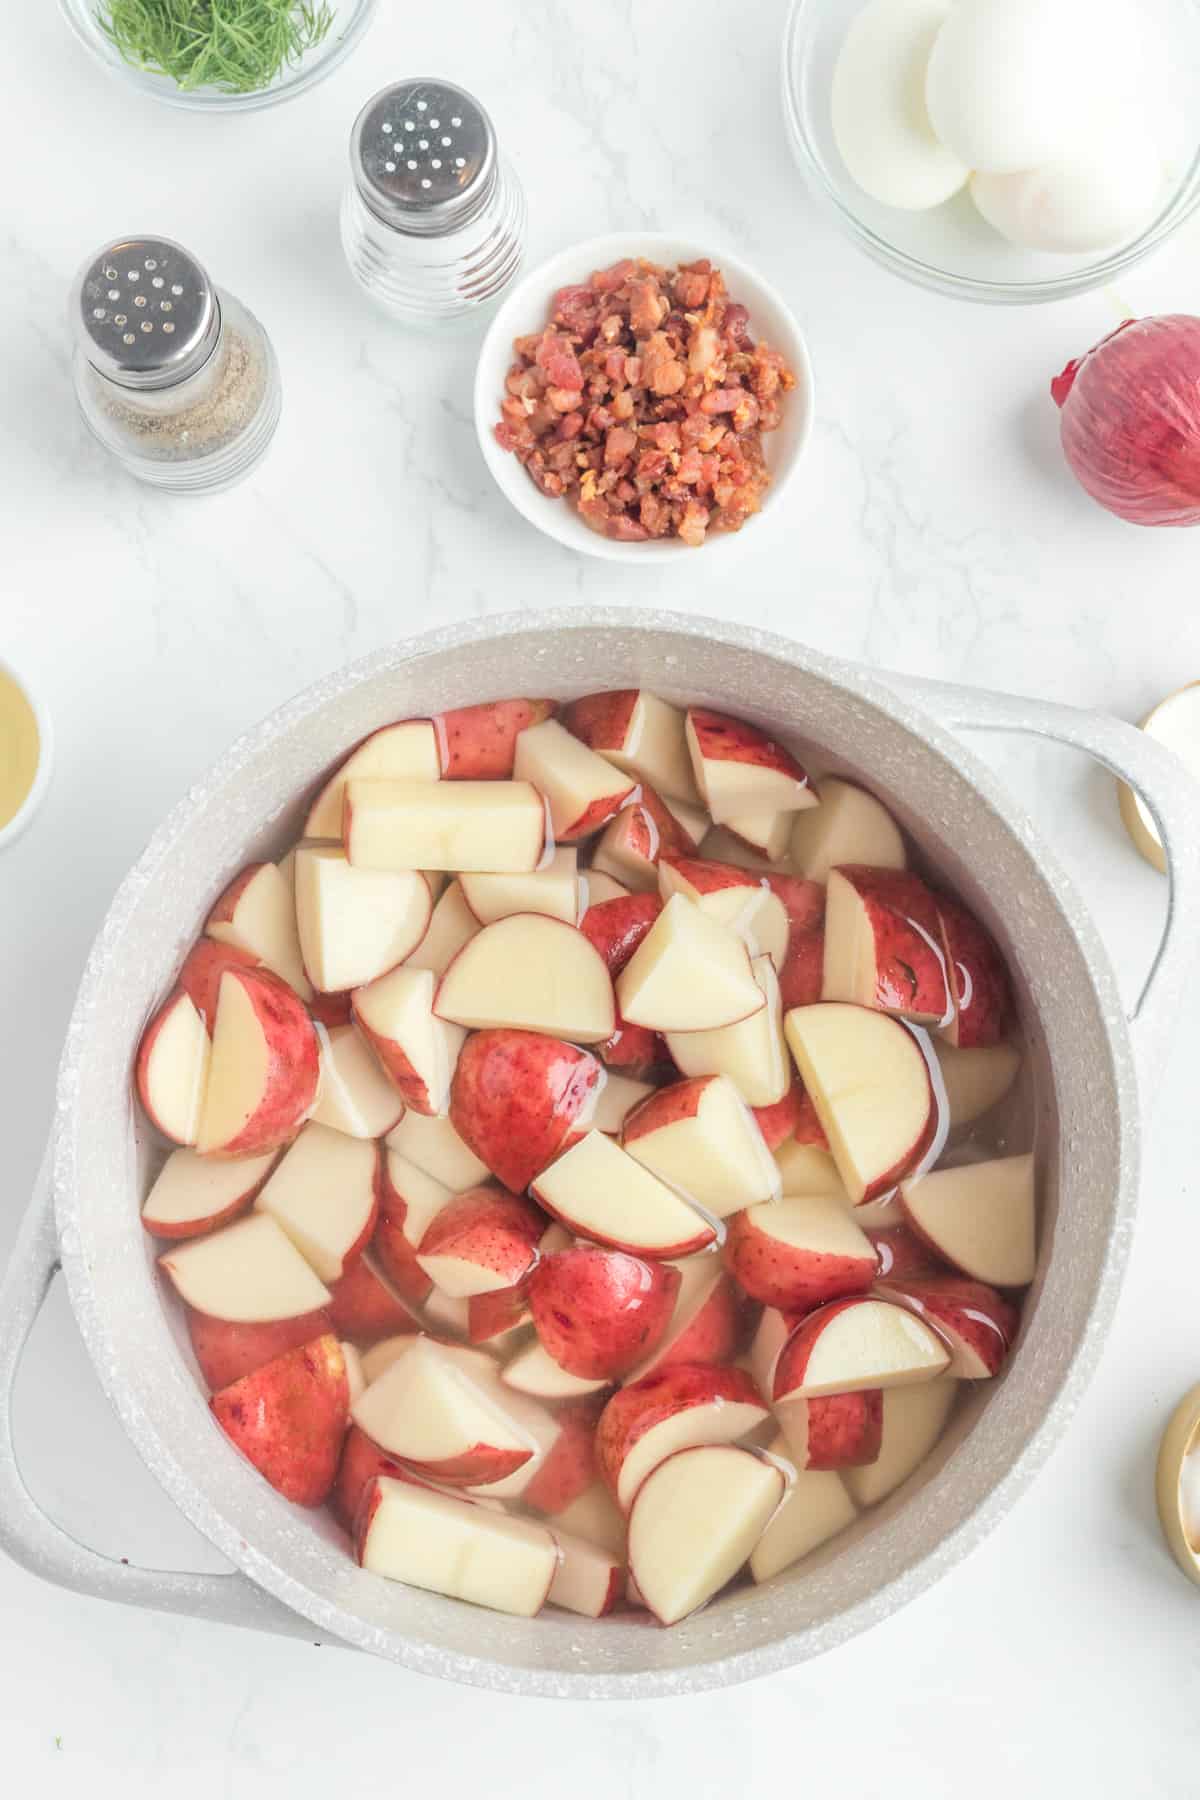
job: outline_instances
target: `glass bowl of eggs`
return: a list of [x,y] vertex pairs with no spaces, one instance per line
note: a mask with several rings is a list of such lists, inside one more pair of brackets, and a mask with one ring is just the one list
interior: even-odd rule
[[1167,240],[1200,204],[1200,0],[881,0],[793,0],[783,42],[783,97],[788,136],[809,189],[868,254],[912,282],[958,298],[1015,305],[1064,298],[1110,282]]

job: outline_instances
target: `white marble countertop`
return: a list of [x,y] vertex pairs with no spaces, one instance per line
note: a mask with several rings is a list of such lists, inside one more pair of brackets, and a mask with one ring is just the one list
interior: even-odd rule
[[[1049,377],[1130,311],[1189,310],[1200,286],[1200,229],[1112,291],[1051,308],[999,311],[942,302],[877,271],[813,213],[787,154],[776,90],[782,0],[614,0],[590,9],[543,0],[462,0],[453,11],[385,3],[370,38],[332,80],[291,106],[226,121],[176,113],[111,85],[71,43],[53,4],[12,9],[3,83],[5,281],[0,286],[0,650],[41,682],[58,726],[59,774],[39,822],[0,865],[0,1122],[5,1150],[0,1255],[9,1245],[41,1151],[61,1038],[86,950],[117,880],[167,807],[239,729],[342,661],[426,624],[548,603],[642,602],[731,616],[876,665],[1061,698],[1131,717],[1200,669],[1194,536],[1122,527],[1075,489],[1058,455]],[[597,1708],[501,1700],[435,1684],[349,1654],[135,1613],[53,1590],[0,1564],[0,1744],[12,1793],[314,1799],[327,1791],[666,1796],[750,1791],[783,1778],[810,1791],[1006,1800],[1016,1787],[1040,1794],[1193,1796],[1199,1746],[1200,1600],[1165,1558],[1152,1511],[1152,1453],[1171,1403],[1200,1372],[1192,1229],[1197,997],[1181,994],[1179,1048],[1148,1135],[1142,1219],[1117,1324],[1100,1371],[1065,1442],[1010,1520],[964,1565],[902,1615],[818,1663],[746,1688],[679,1702]],[[394,75],[442,71],[484,97],[530,196],[532,258],[601,230],[667,228],[731,246],[783,289],[809,333],[819,414],[807,465],[780,530],[757,529],[731,576],[699,554],[678,571],[646,574],[573,558],[524,525],[493,489],[475,446],[468,401],[474,340],[418,342],[374,315],[348,280],[335,227],[349,125],[362,99]],[[63,321],[65,287],[82,256],[108,235],[154,228],[184,240],[270,327],[283,365],[284,423],[266,464],[244,487],[216,500],[167,500],[132,484],[90,442],[73,408]],[[174,1566],[214,1562],[157,1490],[109,1416],[59,1293],[32,1344],[17,1419],[28,1473],[54,1514],[113,1553]],[[1091,902],[1131,997],[1162,913],[1163,885],[1124,840],[1108,780],[1059,751],[1012,745],[1001,765]]]

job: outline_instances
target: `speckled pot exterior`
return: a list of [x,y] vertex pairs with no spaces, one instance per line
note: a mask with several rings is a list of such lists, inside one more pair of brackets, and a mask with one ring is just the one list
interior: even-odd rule
[[[119,891],[85,971],[61,1066],[52,1174],[58,1246],[76,1316],[105,1388],[137,1449],[185,1514],[242,1573],[210,1578],[115,1570],[88,1551],[37,1541],[32,1522],[0,1525],[0,1543],[54,1579],[151,1604],[341,1640],[423,1673],[524,1695],[639,1698],[687,1692],[764,1675],[830,1649],[919,1594],[978,1542],[1014,1502],[1068,1421],[1095,1361],[1117,1297],[1134,1210],[1138,1135],[1134,1050],[1104,951],[1066,882],[991,776],[935,718],[998,730],[1032,729],[1082,744],[1148,789],[1170,770],[1132,729],[1059,708],[1057,712],[931,686],[914,702],[878,680],[770,636],[699,619],[616,610],[515,615],[400,643],[318,684],[241,739],[167,819]],[[819,751],[818,766],[859,772],[992,925],[1012,959],[1039,1081],[1038,1144],[1046,1202],[1040,1270],[1008,1373],[975,1399],[913,1483],[792,1574],[757,1590],[740,1589],[669,1632],[631,1616],[592,1624],[560,1613],[518,1621],[374,1578],[354,1566],[333,1524],[279,1499],[219,1434],[187,1357],[174,1309],[165,1309],[138,1214],[148,1147],[131,1099],[129,1071],[139,1034],[218,890],[247,858],[280,850],[298,831],[304,799],[323,770],[367,731],[388,720],[511,693],[559,696],[630,684],[734,710]],[[29,1223],[0,1365],[14,1365],[55,1249],[49,1215]],[[1162,801],[1173,839],[1195,821],[1191,792]],[[26,1506],[5,1467],[0,1430],[0,1520]],[[1181,973],[1178,937],[1160,960],[1163,973]]]

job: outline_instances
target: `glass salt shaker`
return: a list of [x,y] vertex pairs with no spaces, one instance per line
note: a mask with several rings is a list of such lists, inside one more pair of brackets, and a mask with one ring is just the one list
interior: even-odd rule
[[516,276],[523,257],[526,222],[524,191],[499,151],[491,121],[482,106],[464,90],[442,80],[421,79],[396,82],[373,97],[361,111],[350,138],[351,171],[341,210],[342,241],[349,267],[362,288],[394,317],[410,325],[433,327],[475,316],[495,302]]
[[245,476],[266,452],[280,418],[281,392],[276,358],[262,326],[235,297],[214,285],[200,263],[181,246],[165,238],[148,236],[116,240],[88,259],[77,276],[70,299],[75,391],[83,418],[95,436],[133,476],[164,490],[181,493],[209,493],[228,488]]

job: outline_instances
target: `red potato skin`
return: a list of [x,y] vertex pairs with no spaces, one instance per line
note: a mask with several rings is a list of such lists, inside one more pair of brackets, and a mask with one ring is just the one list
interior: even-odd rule
[[638,688],[608,691],[582,697],[570,703],[563,712],[562,723],[573,735],[590,748],[598,752],[609,750],[621,751],[625,748],[639,695]]
[[793,1135],[798,1144],[829,1150],[828,1138],[821,1124],[811,1097],[803,1088],[801,1083],[801,1096],[799,1104],[799,1115]]
[[513,775],[516,741],[521,731],[556,714],[558,703],[547,699],[511,699],[451,710],[434,717],[442,768],[442,778],[450,780],[510,779]]
[[490,1444],[476,1444],[454,1457],[425,1462],[410,1461],[408,1466],[435,1481],[450,1487],[474,1487],[505,1479],[523,1466],[533,1454],[532,1449],[503,1450]]
[[506,1028],[478,1031],[467,1039],[460,1054],[451,1087],[450,1118],[460,1137],[511,1193],[522,1193],[561,1151],[599,1084],[603,1072],[600,1063],[587,1051],[539,1033]]
[[954,1018],[942,1034],[960,1048],[984,1048],[998,1043],[1006,1036],[1013,1009],[1011,986],[1005,962],[996,944],[975,917],[958,902],[940,894],[937,903],[943,949],[954,998]]
[[432,1290],[432,1282],[416,1260],[417,1251],[404,1234],[403,1225],[406,1214],[406,1200],[391,1181],[389,1156],[384,1148],[378,1157],[377,1174],[378,1220],[370,1249],[389,1280],[404,1300],[420,1304]]
[[308,1003],[310,1017],[330,1031],[353,1023],[352,992],[322,993],[314,991]]
[[239,1134],[211,1154],[227,1157],[243,1156],[279,1148],[297,1133],[316,1100],[320,1075],[318,1039],[306,1008],[285,981],[263,969],[227,969],[226,978],[239,982],[250,992],[258,1018],[262,1021],[269,1054],[267,1082],[260,1104]]
[[610,1380],[625,1374],[651,1353],[668,1329],[681,1279],[677,1270],[664,1262],[653,1263],[619,1251],[581,1245],[551,1255],[540,1262],[530,1278],[530,1305],[535,1329],[546,1352],[564,1371],[587,1379]]
[[178,986],[188,995],[204,1022],[211,1038],[215,1021],[220,982],[223,974],[229,968],[258,969],[262,966],[251,953],[202,937],[190,949],[180,971]]
[[[789,1451],[801,1470],[833,1470],[870,1464],[878,1459],[882,1443],[883,1397],[881,1388],[805,1399],[797,1398],[777,1403],[781,1424],[785,1415]],[[797,1447],[806,1443],[807,1451],[802,1458]]]
[[647,1375],[685,1364],[715,1366],[728,1362],[735,1353],[742,1334],[743,1310],[741,1299],[732,1281],[722,1275],[713,1288],[708,1298],[687,1326],[672,1343],[666,1343],[652,1359],[652,1366],[645,1371]]
[[297,1504],[315,1508],[329,1496],[335,1480],[349,1414],[349,1390],[344,1358],[337,1338],[329,1334],[288,1352],[217,1392],[209,1402],[214,1415],[226,1435],[280,1494]]
[[595,1455],[598,1472],[614,1499],[618,1499],[620,1470],[630,1451],[648,1430],[688,1409],[720,1399],[767,1409],[751,1376],[741,1369],[682,1364],[653,1372],[613,1395],[602,1411],[595,1433]]
[[698,896],[734,888],[761,889],[765,884],[765,877],[732,864],[693,856],[663,853],[660,857],[660,864],[667,864]]
[[782,1099],[771,1105],[751,1109],[768,1149],[773,1153],[794,1134],[801,1121],[801,1100],[803,1096],[803,1087],[794,1079],[792,1085]]
[[541,1466],[521,1495],[523,1505],[548,1516],[559,1514],[592,1485],[596,1478],[594,1447],[596,1424],[605,1401],[600,1394],[564,1404],[558,1411],[559,1434]]
[[929,1248],[915,1230],[904,1223],[868,1230],[865,1234],[875,1247],[879,1265],[878,1281],[906,1280],[912,1276],[921,1277],[936,1273],[942,1265],[940,1257]]
[[397,1092],[404,1105],[425,1116],[432,1116],[437,1110],[424,1079],[420,1076],[397,1041],[372,1029],[360,1012],[357,990],[351,996],[351,1012],[353,1022],[374,1053],[375,1057]]
[[589,907],[578,927],[603,959],[610,976],[614,978],[622,972],[660,915],[664,903],[657,894],[644,893],[603,901]]
[[432,1220],[421,1241],[417,1255],[453,1255],[507,1279],[512,1287],[527,1276],[537,1260],[539,1242],[546,1229],[546,1218],[539,1208],[523,1196],[481,1185],[454,1196]]
[[527,1282],[523,1281],[508,1288],[468,1297],[468,1341],[473,1344],[485,1343],[531,1321]]
[[874,935],[876,970],[875,1006],[882,1011],[904,1015],[918,1015],[939,1023],[945,1021],[951,1008],[937,903],[923,881],[909,870],[882,869],[866,865],[844,865],[834,871],[853,887],[865,909]]
[[814,1004],[820,1001],[822,995],[825,933],[823,925],[813,929],[792,931],[779,978],[781,1005],[784,1012],[796,1007]]
[[795,757],[780,744],[758,728],[731,716],[705,709],[691,708],[688,713],[700,755],[705,761],[734,762],[773,770],[793,778],[802,788],[808,785],[808,776]]
[[1016,1335],[1020,1320],[1018,1309],[989,1285],[955,1275],[928,1275],[879,1283],[879,1297],[901,1304],[917,1315],[946,1342],[953,1355],[948,1373],[967,1379],[995,1376],[1003,1364]]
[[675,1082],[648,1096],[625,1117],[621,1137],[622,1144],[627,1145],[653,1132],[696,1116],[705,1090],[718,1077],[701,1076]]
[[605,1066],[640,1079],[649,1079],[674,1068],[662,1034],[640,1025],[629,1025],[621,1019],[613,1035],[595,1048]]
[[566,827],[555,833],[556,841],[565,844],[575,843],[593,835],[600,830],[628,804],[636,789],[636,784],[631,782],[627,787],[611,795],[596,799],[574,820]]
[[[603,959],[614,982],[653,925],[662,909],[662,899],[655,893],[641,893],[601,902],[588,908],[579,927]],[[595,1049],[606,1066],[640,1076],[671,1065],[663,1035],[643,1026],[626,1024],[617,1010],[617,1026],[613,1034]]]
[[363,1256],[358,1256],[348,1267],[342,1277],[330,1285],[331,1303],[329,1310],[333,1331],[363,1348],[400,1334],[417,1332],[420,1328],[418,1320],[380,1278]]
[[797,876],[773,872],[764,875],[763,879],[768,887],[782,902],[793,934],[805,934],[823,929],[826,897],[824,884]]
[[214,1393],[227,1388],[286,1354],[338,1330],[331,1309],[321,1308],[295,1318],[261,1323],[239,1323],[223,1320],[185,1306],[186,1319],[191,1345],[207,1387]]
[[411,1480],[404,1467],[380,1449],[356,1425],[351,1424],[345,1438],[336,1480],[330,1496],[330,1507],[337,1521],[352,1534],[365,1495],[378,1475],[400,1480]]
[[642,784],[640,801],[626,809],[629,825],[629,834],[626,841],[630,852],[655,867],[662,855],[689,856],[693,849],[691,839],[653,788]]
[[851,1257],[797,1249],[770,1237],[751,1216],[748,1208],[730,1218],[723,1254],[727,1270],[750,1297],[785,1311],[809,1310],[853,1294],[865,1293],[877,1276],[875,1256]]

